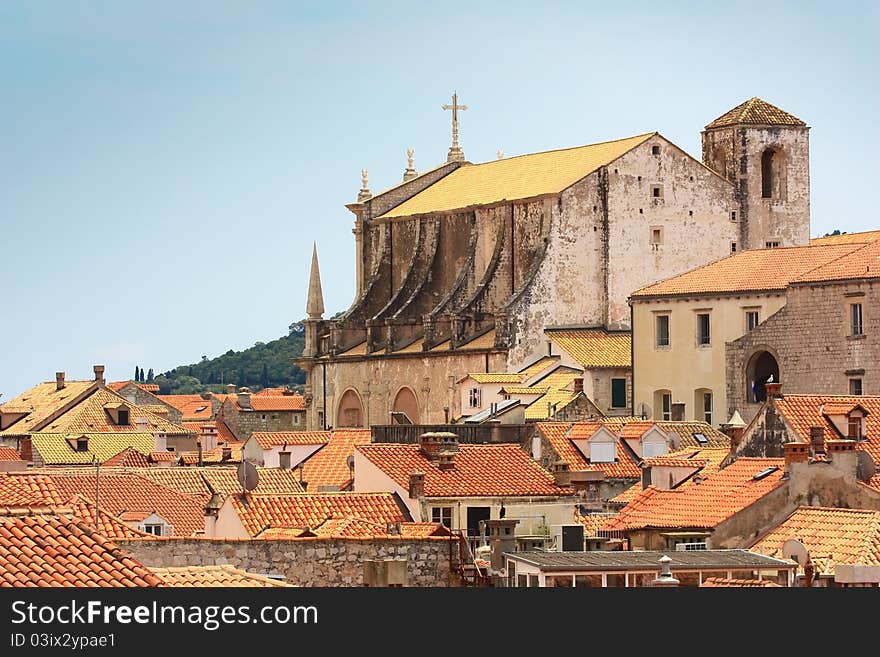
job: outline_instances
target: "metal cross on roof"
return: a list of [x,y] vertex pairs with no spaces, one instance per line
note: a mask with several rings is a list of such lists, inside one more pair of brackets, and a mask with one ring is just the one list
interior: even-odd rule
[[452,110],[452,145],[449,152],[447,162],[460,161],[464,161],[464,154],[459,144],[458,111],[464,111],[468,109],[467,105],[458,103],[457,92],[454,92],[452,96],[452,105],[446,104],[442,105],[442,110]]

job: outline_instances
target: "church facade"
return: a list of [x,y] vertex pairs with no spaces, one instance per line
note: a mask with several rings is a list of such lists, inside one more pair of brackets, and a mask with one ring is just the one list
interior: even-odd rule
[[809,242],[808,127],[796,118],[755,98],[711,122],[703,133],[703,161],[697,160],[656,132],[598,144],[500,159],[481,164],[467,163],[454,140],[448,162],[419,176],[409,167],[401,184],[374,197],[364,183],[357,202],[346,206],[355,216],[357,291],[352,307],[333,321],[324,320],[317,257],[313,256],[304,356],[296,361],[306,372],[307,427],[311,429],[388,424],[396,410],[419,424],[442,423],[461,415],[454,382],[470,372],[516,371],[547,353],[546,327],[573,326],[618,330],[630,328],[630,292],[742,249],[802,245]]

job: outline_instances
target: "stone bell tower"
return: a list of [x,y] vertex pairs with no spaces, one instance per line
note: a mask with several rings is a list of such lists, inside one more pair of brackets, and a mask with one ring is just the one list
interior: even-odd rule
[[731,219],[739,225],[738,250],[754,248],[805,246],[809,244],[810,217],[809,128],[803,121],[755,96],[708,124],[702,134],[703,163],[733,183],[738,209]]

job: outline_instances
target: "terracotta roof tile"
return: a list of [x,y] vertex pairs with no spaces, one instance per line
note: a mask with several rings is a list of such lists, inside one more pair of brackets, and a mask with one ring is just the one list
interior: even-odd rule
[[98,510],[97,515],[95,505],[77,493],[63,507],[71,509],[76,517],[84,523],[96,529],[104,536],[112,540],[123,539],[141,539],[145,538],[152,539],[153,535],[136,530],[128,525],[121,519],[116,518],[102,509]]
[[[707,477],[699,483],[679,490],[662,490],[651,486],[641,492],[604,526],[602,530],[629,530],[647,528],[713,528],[783,484],[784,463],[782,459],[740,458],[726,468]],[[755,480],[755,475],[771,469],[777,468]]]
[[738,588],[749,587],[782,587],[777,583],[767,579],[755,580],[731,579],[710,577],[703,580],[701,587],[734,587]]
[[619,446],[617,452],[617,460],[613,463],[593,463],[587,460],[571,440],[589,439],[602,425],[601,423],[542,423],[537,423],[537,429],[550,444],[562,460],[568,462],[571,471],[583,470],[602,471],[605,477],[611,479],[641,479],[641,470],[630,451]]
[[251,402],[252,406],[255,411],[305,411],[305,401],[303,395],[297,394],[285,396],[251,396]]
[[809,271],[795,279],[794,283],[830,282],[853,279],[873,279],[880,278],[880,239],[867,244],[843,256]]
[[277,494],[237,494],[229,497],[233,507],[250,536],[256,536],[268,528],[293,528],[316,527],[329,518],[348,517],[357,518],[384,525],[389,522],[412,520],[405,516],[396,496],[390,493],[370,493],[330,492],[329,493]]
[[[176,490],[187,495],[195,496],[206,502],[211,495],[211,488],[217,494],[228,495],[243,492],[237,477],[237,468],[224,466],[217,467],[155,468],[132,468],[127,471],[150,480],[164,487]],[[303,492],[297,477],[293,470],[257,467],[259,482],[255,492],[281,494]]]
[[469,373],[467,376],[479,383],[502,383],[519,384],[522,380],[522,375],[515,373]]
[[71,514],[50,512],[34,513],[0,508],[0,586],[50,587],[55,586],[161,586],[162,580],[100,533]]
[[260,575],[241,570],[229,565],[218,565],[216,566],[189,566],[179,567],[151,568],[152,572],[162,580],[165,586],[176,587],[287,587],[292,585]]
[[571,495],[573,490],[556,486],[551,474],[537,463],[517,445],[510,444],[488,445],[459,444],[459,450],[454,457],[454,469],[442,470],[423,454],[418,444],[374,443],[356,447],[360,452],[404,490],[408,489],[410,473],[425,472],[424,491],[426,497],[529,496],[548,496]]
[[0,476],[0,507],[5,506],[45,506],[46,502],[41,495],[22,486],[11,476]]
[[880,239],[880,230],[869,231],[850,233],[846,233],[810,239],[810,244],[814,246],[819,246],[833,244],[860,244],[872,242]]
[[656,134],[652,133],[614,141],[572,148],[506,158],[477,165],[466,163],[424,190],[385,213],[380,219],[449,211],[558,193],[585,177],[600,167],[608,164]]
[[158,384],[148,383],[142,383],[131,381],[119,381],[107,383],[107,387],[115,392],[119,392],[122,389],[130,384],[134,385],[143,390],[152,394],[155,394],[159,392],[159,388]]
[[330,487],[341,490],[350,487],[352,477],[347,461],[354,453],[355,446],[369,444],[371,439],[371,431],[367,429],[336,429],[331,432],[330,440],[304,462],[303,478],[307,483],[309,491],[318,491],[323,487]]
[[149,462],[147,456],[131,447],[127,447],[116,455],[103,462],[103,465],[110,467],[114,466],[127,467],[145,467],[149,466]]
[[629,331],[612,332],[599,328],[592,329],[560,330],[545,330],[546,335],[560,348],[565,351],[584,368],[631,368],[631,335]]
[[0,461],[15,461],[22,460],[20,453],[16,450],[10,447],[0,446]]
[[707,125],[706,129],[745,124],[771,125],[807,126],[804,122],[791,114],[757,97],[753,97],[722,115]]
[[40,425],[53,415],[72,405],[92,390],[98,388],[95,381],[68,381],[61,390],[56,390],[56,383],[52,381],[39,384],[6,403],[0,405],[0,413],[11,413],[28,412],[27,416],[19,420],[4,430],[0,431],[0,435],[25,435],[35,427]]
[[494,328],[465,343],[459,345],[458,349],[493,349],[495,346],[495,340],[496,332]]
[[536,361],[520,370],[518,373],[520,376],[522,381],[525,382],[534,377],[546,371],[551,367],[556,365],[560,360],[560,356],[543,356]]
[[323,445],[330,441],[332,431],[279,431],[277,432],[254,432],[252,435],[262,449],[269,449],[274,446],[283,445]]
[[211,400],[206,400],[199,394],[174,394],[172,395],[157,395],[158,399],[172,406],[182,413],[183,420],[188,421],[208,420],[213,418],[212,404]]
[[47,475],[30,470],[25,472],[13,472],[8,475],[9,479],[21,487],[37,495],[44,504],[55,506],[63,506],[64,502],[71,497],[59,491],[51,477]]
[[547,419],[563,408],[576,397],[572,387],[574,379],[584,376],[581,371],[564,366],[560,366],[548,374],[533,382],[532,387],[547,387],[549,391],[526,406],[525,415],[525,420],[542,420]]
[[693,270],[637,290],[631,295],[633,299],[674,296],[689,296],[720,293],[782,291],[792,282],[809,271],[860,248],[858,244],[840,245],[762,249],[752,249],[739,252]]
[[[39,432],[31,435],[32,446],[47,465],[60,465],[91,464],[95,458],[102,463],[116,456],[126,449],[131,448],[146,455],[155,450],[155,436],[150,433],[86,433],[56,434]],[[77,438],[83,436],[88,438],[86,451],[77,451],[76,446]]]
[[823,573],[835,564],[845,564],[880,565],[880,511],[875,510],[820,507],[800,507],[784,520],[756,540],[750,547],[753,551],[769,556],[782,558],[782,545],[788,538],[796,538],[802,541],[809,551],[810,558],[819,573]]

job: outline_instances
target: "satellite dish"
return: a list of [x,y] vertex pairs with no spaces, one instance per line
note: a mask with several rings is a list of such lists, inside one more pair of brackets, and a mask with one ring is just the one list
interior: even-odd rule
[[651,415],[651,408],[645,403],[640,403],[637,410],[637,415],[643,419],[648,419]]
[[249,461],[243,460],[237,469],[237,478],[242,487],[246,491],[252,491],[259,485],[259,476],[256,467]]
[[790,538],[783,542],[782,549],[782,557],[793,560],[802,566],[809,560],[809,551],[802,541],[796,538]]
[[857,451],[857,478],[863,482],[868,482],[876,473],[876,465],[873,458],[868,452],[861,450]]

